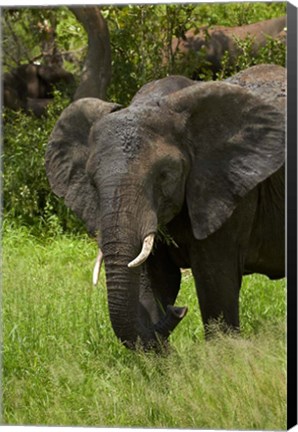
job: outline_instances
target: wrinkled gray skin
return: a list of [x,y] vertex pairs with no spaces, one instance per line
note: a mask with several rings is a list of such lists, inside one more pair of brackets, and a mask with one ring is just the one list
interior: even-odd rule
[[[76,101],[63,112],[50,137],[46,157],[46,168],[51,187],[85,222],[90,233],[98,235],[98,243],[103,252],[105,262],[110,318],[116,336],[130,349],[141,343],[145,348],[158,346],[158,341],[166,339],[186,313],[186,308],[173,307],[180,287],[181,275],[180,268],[192,268],[203,321],[207,333],[209,323],[221,318],[228,328],[239,329],[239,292],[243,275],[258,272],[274,279],[284,277],[284,222],[285,68],[272,65],[259,65],[242,72],[226,82],[197,83],[180,76],[169,77],[148,84],[139,91],[127,108],[90,98]],[[156,238],[153,252],[143,265],[129,269],[127,264],[139,254],[144,238],[151,233],[157,233],[159,225],[167,228],[168,233],[179,247]]]

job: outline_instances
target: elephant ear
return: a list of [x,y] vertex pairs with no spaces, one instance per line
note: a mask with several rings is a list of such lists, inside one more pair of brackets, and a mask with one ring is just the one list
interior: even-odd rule
[[120,105],[105,102],[95,98],[83,98],[74,102],[63,111],[54,128],[49,139],[45,159],[46,170],[50,185],[54,193],[59,197],[63,197],[66,205],[72,209],[85,223],[89,232],[94,235],[98,227],[98,195],[86,171],[86,165],[89,155],[89,135],[92,125],[103,116],[108,114],[120,108]]
[[285,113],[240,86],[221,82],[208,82],[186,88],[168,97],[167,102],[170,109],[180,114],[182,121],[181,131],[185,146],[189,146],[192,159],[192,165],[186,187],[186,198],[194,236],[198,239],[203,239],[217,230],[229,218],[241,199],[251,190],[281,167],[285,159]]

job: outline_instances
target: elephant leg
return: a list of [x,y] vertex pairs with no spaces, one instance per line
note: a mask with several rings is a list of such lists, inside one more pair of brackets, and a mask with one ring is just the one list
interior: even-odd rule
[[147,260],[142,272],[141,278],[140,301],[140,305],[143,312],[143,317],[147,314],[153,324],[159,321],[165,314],[168,305],[174,305],[177,296],[180,288],[181,276],[180,268],[172,261],[166,245],[159,243],[157,247]]
[[195,253],[192,258],[192,269],[195,280],[196,288],[203,322],[207,337],[211,330],[210,325],[214,321],[219,323],[223,330],[239,330],[239,298],[245,259],[246,249],[238,242],[234,239],[231,232],[224,233],[219,231],[208,238],[200,241]]
[[245,261],[248,253],[252,230],[256,217],[258,198],[257,190],[253,190],[244,198],[231,217],[221,228],[203,240],[195,240],[191,247],[191,265],[196,284],[196,288],[206,335],[208,335],[209,324],[213,321],[220,321],[223,325],[223,330],[232,329],[238,331],[240,327],[239,322],[239,299],[242,277],[244,273]]
[[242,278],[242,272],[241,257],[233,257],[229,254],[225,255],[209,253],[205,250],[199,254],[200,268],[196,264],[193,271],[200,308],[206,336],[212,335],[212,323],[217,323],[223,331],[230,330],[239,330],[239,297]]

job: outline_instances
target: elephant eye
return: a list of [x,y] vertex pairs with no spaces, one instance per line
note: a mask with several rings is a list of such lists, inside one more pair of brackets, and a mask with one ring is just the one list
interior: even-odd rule
[[161,172],[160,175],[160,180],[163,181],[167,180],[169,177],[169,173],[165,170]]
[[177,186],[177,179],[176,174],[168,171],[163,171],[160,175],[160,187],[164,196],[171,196]]
[[160,191],[163,197],[171,197],[178,185],[180,181],[182,174],[183,170],[183,166],[181,158],[176,158],[172,155],[168,155],[160,160],[156,164],[154,168],[155,172],[155,187],[157,191]]

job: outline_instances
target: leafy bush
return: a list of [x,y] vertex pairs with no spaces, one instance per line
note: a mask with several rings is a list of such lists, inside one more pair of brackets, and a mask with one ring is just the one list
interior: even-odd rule
[[[200,53],[193,53],[187,69],[179,69],[179,59],[172,55],[168,63],[163,63],[163,50],[170,50],[172,38],[181,35],[187,30],[205,25],[225,25],[234,26],[258,21],[282,15],[286,12],[286,3],[253,3],[162,5],[150,5],[101,8],[109,27],[112,52],[112,80],[108,93],[108,99],[127,105],[137,90],[146,82],[176,73],[191,77],[196,66],[204,66],[204,61]],[[49,109],[47,116],[39,120],[22,112],[3,111],[4,148],[3,157],[3,167],[4,215],[19,223],[34,226],[37,232],[44,228],[48,231],[82,230],[82,225],[71,211],[67,210],[62,201],[52,194],[45,174],[44,163],[45,146],[59,114],[69,102],[57,94]],[[24,8],[13,14],[8,20],[22,40],[26,49],[37,55],[33,48],[39,40],[40,35],[30,32],[29,22],[37,22],[40,17],[57,19],[57,44],[62,51],[75,51],[82,61],[86,37],[84,31],[76,21],[72,13],[66,7],[48,11]],[[240,52],[236,64],[232,69],[228,67],[228,57],[224,57],[224,67],[217,78],[222,79],[253,64],[268,63],[285,64],[286,46],[280,41],[269,39],[267,45],[261,49],[257,57],[251,55],[252,40],[245,41],[238,41]],[[210,71],[203,67],[199,78],[205,80],[211,79]],[[10,47],[10,41],[5,39],[6,46]],[[72,64],[72,72],[79,72]],[[20,25],[25,22],[25,29]]]
[[62,99],[57,92],[53,103],[49,106],[47,115],[41,118],[37,118],[32,115],[26,115],[23,111],[16,112],[9,110],[4,110],[2,117],[3,121],[3,154],[2,158],[3,176],[3,190],[4,194],[3,207],[5,217],[13,220],[19,224],[34,226],[38,232],[42,229],[49,231],[62,231],[66,229],[80,230],[80,224],[74,216],[67,210],[62,201],[52,194],[45,172],[44,160],[46,145],[50,134],[60,113],[70,102]]
[[245,40],[235,39],[235,41],[239,51],[235,64],[231,67],[230,65],[228,52],[226,52],[222,60],[223,68],[217,75],[217,79],[221,80],[226,78],[252,66],[259,64],[274,64],[286,67],[286,45],[280,40],[269,37],[268,36],[266,45],[260,48],[256,56],[253,53],[253,41],[249,36]]
[[[173,38],[182,36],[187,31],[191,29],[197,29],[203,26],[220,25],[233,27],[252,23],[280,16],[286,13],[286,2],[256,3],[236,3],[228,3],[169,5],[151,5],[116,7],[103,8],[103,15],[107,21],[110,32],[112,55],[112,81],[108,91],[108,99],[127,105],[138,89],[147,82],[173,74],[180,74],[192,78],[196,69],[200,69],[200,80],[207,80],[211,79],[211,72],[202,53],[198,52],[190,53],[187,59],[187,67],[185,61],[181,61],[183,56],[180,52],[172,53],[171,46]],[[249,40],[239,42],[241,54],[234,68],[224,69],[217,78],[223,79],[240,70],[258,63],[268,63],[285,64],[285,45],[279,41],[269,40],[266,47],[262,48],[255,59],[251,54],[251,44]],[[165,62],[165,57],[169,59]]]
[[210,4],[205,3],[199,6],[201,16],[204,21],[204,24],[214,25],[235,26],[239,26],[253,23],[259,21],[266,20],[286,14],[286,2],[268,2],[264,3],[256,2],[235,2],[227,3],[219,2]]

